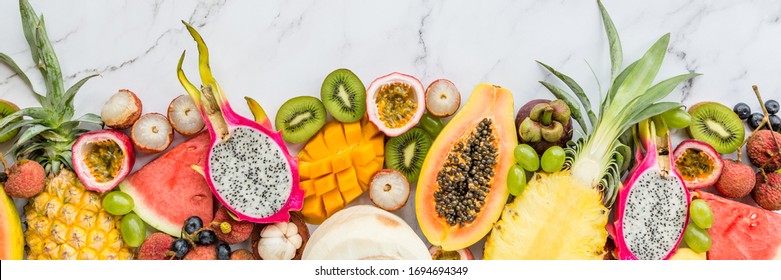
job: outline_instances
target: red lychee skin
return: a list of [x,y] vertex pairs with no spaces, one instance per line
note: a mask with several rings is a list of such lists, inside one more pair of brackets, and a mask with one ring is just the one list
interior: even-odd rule
[[217,260],[217,251],[215,245],[211,245],[205,246],[202,245],[190,250],[188,254],[182,260]]
[[754,171],[750,166],[730,159],[724,160],[724,165],[722,173],[715,185],[715,187],[724,197],[733,198],[740,198],[749,194],[754,187],[756,180],[756,176],[754,175]]
[[773,135],[780,145],[781,143],[781,134],[768,130],[760,130],[750,137],[748,139],[746,146],[746,152],[752,164],[759,168],[763,168],[766,172],[772,172],[781,168],[781,152],[773,139]]
[[44,168],[37,162],[25,159],[22,159],[9,168],[8,178],[4,185],[5,192],[11,197],[20,198],[29,198],[34,196],[41,192],[44,189],[46,177]]
[[144,242],[143,242],[138,251],[138,260],[166,260],[170,258],[166,255],[175,240],[172,236],[161,232],[155,232],[148,236]]
[[[210,225],[211,229],[215,232],[217,239],[221,240],[229,244],[233,244],[240,243],[249,239],[253,230],[255,224],[250,222],[234,220],[228,213],[226,207],[220,207],[215,214],[214,219]],[[228,234],[222,232],[220,224],[226,221],[230,226],[231,230]]]
[[248,250],[244,249],[240,249],[231,253],[230,258],[232,260],[254,260],[253,253]]
[[[781,210],[781,173],[773,172],[768,172],[763,175],[760,171],[756,176],[756,185],[751,194],[756,203],[761,207],[765,209],[774,211],[777,210]],[[767,181],[765,178],[766,175]]]

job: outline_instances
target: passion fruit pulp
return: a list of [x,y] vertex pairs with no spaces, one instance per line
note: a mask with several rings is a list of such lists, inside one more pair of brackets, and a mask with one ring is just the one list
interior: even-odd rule
[[124,134],[117,130],[103,130],[83,134],[79,137],[72,147],[73,157],[73,168],[80,180],[84,185],[86,189],[101,192],[109,191],[119,184],[129,173],[132,169],[135,161],[135,155],[129,138]]
[[425,105],[424,90],[420,81],[415,77],[408,75],[394,72],[385,76],[378,78],[372,82],[367,90],[367,109],[369,120],[377,126],[380,131],[391,137],[397,136],[405,132],[417,124],[425,111]]
[[720,155],[712,146],[705,142],[693,139],[689,139],[680,143],[673,153],[675,168],[684,180],[686,187],[690,189],[697,189],[711,186],[716,183],[721,175],[724,164]]

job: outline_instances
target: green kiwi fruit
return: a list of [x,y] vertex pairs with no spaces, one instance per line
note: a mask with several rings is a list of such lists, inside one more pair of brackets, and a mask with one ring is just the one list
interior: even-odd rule
[[275,119],[275,125],[276,129],[281,131],[283,140],[290,143],[302,143],[307,141],[321,129],[325,125],[326,119],[326,111],[322,102],[315,97],[307,96],[299,96],[286,101],[280,108],[277,113]]
[[421,128],[415,127],[400,135],[392,138],[386,143],[385,150],[385,163],[387,167],[396,170],[405,175],[410,183],[417,182],[422,166],[424,160],[432,143],[431,136]]
[[321,99],[329,113],[337,120],[344,123],[350,123],[359,121],[363,116],[366,110],[366,89],[360,79],[351,71],[347,69],[337,69],[329,74],[325,79],[321,88]]
[[735,152],[744,140],[745,132],[744,124],[737,115],[729,108],[721,104],[714,102],[700,102],[689,108],[688,112],[692,119],[688,132],[692,138],[703,141],[711,145],[718,152],[722,154],[727,154]]
[[[4,100],[0,99],[0,120],[11,114],[15,112],[19,111],[19,107],[9,101]],[[0,143],[6,142],[16,136],[20,130],[20,128],[16,128],[6,132],[0,135]],[[21,116],[15,120],[9,123],[9,125],[17,121],[21,120]],[[4,129],[0,129],[1,132]]]

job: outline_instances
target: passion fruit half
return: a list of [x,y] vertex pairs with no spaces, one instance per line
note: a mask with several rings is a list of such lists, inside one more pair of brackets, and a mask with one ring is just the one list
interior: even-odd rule
[[724,164],[720,155],[710,144],[699,140],[689,139],[682,142],[678,145],[673,153],[675,168],[684,180],[686,187],[690,189],[697,189],[711,186],[716,183],[721,175]]
[[438,246],[432,246],[428,248],[432,256],[432,260],[475,260],[471,252],[468,247],[454,251],[448,251],[442,250],[442,248]]
[[72,156],[73,168],[79,179],[84,185],[86,189],[99,192],[105,192],[110,190],[117,186],[129,173],[132,169],[135,161],[135,154],[130,139],[123,133],[117,130],[102,130],[82,134],[72,146]]
[[366,104],[368,116],[370,121],[377,126],[379,130],[389,137],[394,137],[400,135],[416,125],[421,118],[426,108],[423,85],[416,77],[395,72],[376,79],[371,83],[366,92],[367,96]]

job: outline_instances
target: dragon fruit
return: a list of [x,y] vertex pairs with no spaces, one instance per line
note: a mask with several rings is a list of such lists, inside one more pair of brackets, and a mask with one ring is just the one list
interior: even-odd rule
[[192,167],[202,173],[215,196],[226,208],[241,220],[258,223],[285,222],[289,220],[289,211],[298,211],[302,209],[304,191],[299,187],[297,160],[290,156],[279,132],[273,131],[265,114],[253,121],[239,115],[232,110],[224,93],[212,75],[209,64],[208,48],[199,33],[187,23],[183,22],[198,45],[200,74],[203,84],[200,91],[186,78],[182,69],[182,63],[186,54],[183,53],[178,63],[177,74],[182,85],[195,102],[210,133],[212,141],[204,167],[194,166]]
[[655,118],[654,121],[644,120],[637,125],[645,152],[643,156],[638,144],[636,156],[638,163],[630,173],[628,179],[618,194],[617,218],[614,224],[618,258],[622,260],[651,260],[668,259],[673,255],[681,240],[687,224],[691,197],[680,174],[673,167],[670,155],[670,137],[663,121]]

